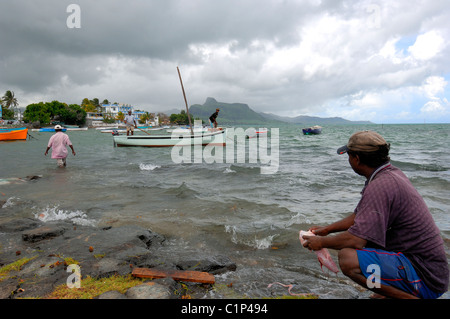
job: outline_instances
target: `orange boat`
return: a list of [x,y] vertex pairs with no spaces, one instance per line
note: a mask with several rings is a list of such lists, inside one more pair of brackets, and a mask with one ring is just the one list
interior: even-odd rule
[[28,130],[25,126],[24,128],[10,129],[0,129],[0,141],[17,140],[27,140]]

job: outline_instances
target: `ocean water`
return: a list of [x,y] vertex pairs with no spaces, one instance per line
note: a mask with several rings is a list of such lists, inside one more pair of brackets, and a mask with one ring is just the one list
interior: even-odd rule
[[[266,287],[271,283],[276,282],[295,285],[291,292],[314,292],[322,298],[367,298],[369,293],[360,289],[339,272],[336,276],[322,271],[315,255],[302,247],[298,239],[298,230],[306,230],[313,225],[324,225],[342,218],[351,213],[359,200],[364,178],[354,173],[348,164],[347,155],[337,156],[336,149],[345,144],[352,133],[367,129],[378,131],[391,145],[391,162],[404,171],[426,201],[446,243],[448,252],[450,237],[450,219],[448,215],[450,204],[450,124],[424,124],[420,125],[346,125],[324,126],[322,135],[303,136],[299,125],[286,125],[269,128],[273,136],[279,133],[279,140],[246,140],[230,134],[220,162],[219,149],[215,149],[216,161],[210,162],[203,160],[180,163],[173,160],[173,148],[116,148],[113,144],[112,135],[94,130],[68,132],[77,154],[68,156],[66,169],[60,169],[49,155],[43,156],[51,133],[30,132],[32,138],[26,141],[0,142],[0,200],[5,201],[0,212],[0,222],[24,216],[44,220],[69,220],[77,224],[97,226],[135,224],[146,227],[167,237],[166,246],[163,253],[169,256],[189,256],[194,252],[206,255],[226,255],[237,264],[237,270],[216,276],[217,284],[204,298],[248,297],[258,298],[287,293],[287,289],[281,286]],[[256,161],[250,161],[250,143],[256,143],[259,156]],[[278,141],[278,163],[274,156],[264,163],[264,154],[273,154]],[[192,157],[205,155],[204,148],[198,149],[191,149]],[[238,150],[244,149],[247,157],[243,163],[238,161]],[[272,165],[272,173],[264,174],[262,168]],[[234,157],[226,158],[227,149],[234,152]],[[27,180],[26,176],[40,176],[35,180]],[[337,252],[331,251],[333,258],[337,263]]]

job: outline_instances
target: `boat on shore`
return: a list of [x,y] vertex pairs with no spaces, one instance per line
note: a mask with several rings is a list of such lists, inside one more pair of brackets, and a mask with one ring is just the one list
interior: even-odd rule
[[302,129],[303,134],[306,135],[314,135],[321,134],[322,130],[322,127],[317,125],[311,127]]
[[0,129],[0,141],[21,140],[26,140],[27,138],[28,132],[28,128],[24,127],[22,128],[4,128]]
[[199,145],[224,146],[226,145],[226,130],[220,130],[213,132],[201,133],[195,133],[192,135],[184,133],[179,133],[181,134],[174,133],[170,135],[134,135],[130,136],[122,135],[113,135],[114,145],[118,147],[127,147],[131,146],[148,147],[162,147],[185,146]]

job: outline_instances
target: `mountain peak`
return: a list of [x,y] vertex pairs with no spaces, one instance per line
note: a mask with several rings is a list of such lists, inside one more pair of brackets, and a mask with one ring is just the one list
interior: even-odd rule
[[247,104],[239,103],[234,103],[218,102],[214,97],[208,97],[203,105],[197,104],[192,105],[189,107],[189,111],[194,117],[198,117],[207,122],[210,115],[215,112],[215,108],[220,108],[220,113],[218,119],[219,125],[227,124],[230,125],[237,125],[241,124],[250,125],[267,125],[275,123],[287,123],[308,125],[335,124],[358,123],[370,124],[370,122],[360,121],[351,121],[340,118],[324,118],[304,116],[299,116],[292,118],[277,116],[272,114],[255,112]]
[[213,104],[217,104],[218,103],[216,99],[212,97],[207,97],[207,98],[204,104],[203,105]]

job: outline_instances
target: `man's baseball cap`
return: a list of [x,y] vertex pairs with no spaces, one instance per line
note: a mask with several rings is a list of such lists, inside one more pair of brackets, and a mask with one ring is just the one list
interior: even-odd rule
[[379,150],[379,146],[387,145],[387,143],[383,137],[379,134],[373,131],[361,131],[353,134],[348,141],[347,145],[338,148],[337,153],[341,155],[349,151],[356,151],[371,152]]

